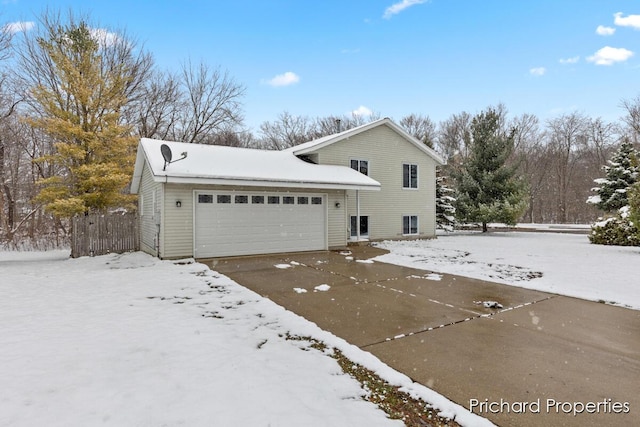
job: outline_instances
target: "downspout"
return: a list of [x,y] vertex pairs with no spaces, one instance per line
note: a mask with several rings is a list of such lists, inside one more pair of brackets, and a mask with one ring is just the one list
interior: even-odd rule
[[356,241],[360,242],[360,205],[359,194],[359,190],[356,190]]

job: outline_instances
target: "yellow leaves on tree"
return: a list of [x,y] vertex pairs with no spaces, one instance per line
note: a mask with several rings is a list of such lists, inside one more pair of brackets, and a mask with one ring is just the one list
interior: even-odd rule
[[28,120],[31,125],[41,129],[55,141],[53,154],[40,158],[36,161],[55,165],[57,172],[56,176],[40,180],[41,190],[36,198],[51,212],[62,217],[93,211],[101,211],[115,207],[126,207],[132,204],[132,197],[124,193],[133,171],[136,139],[131,135],[130,128],[121,124],[120,112],[127,101],[126,88],[130,78],[126,63],[104,59],[114,57],[104,54],[112,47],[104,40],[100,40],[85,23],[72,24],[50,28],[47,37],[38,39],[39,46],[50,60],[52,74],[56,84],[39,85],[32,88],[33,96],[41,106],[42,116]]

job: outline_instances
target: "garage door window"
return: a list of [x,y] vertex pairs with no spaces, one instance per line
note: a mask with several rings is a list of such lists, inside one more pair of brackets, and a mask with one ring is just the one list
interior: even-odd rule
[[308,197],[298,197],[298,204],[301,205],[307,205],[309,202]]
[[213,203],[213,195],[207,194],[199,194],[198,197],[198,203]]
[[235,203],[238,204],[247,204],[248,202],[248,196],[244,195],[236,195],[235,198]]
[[321,205],[322,203],[322,197],[312,197],[311,200],[312,204],[315,205]]
[[252,203],[253,204],[264,204],[264,196],[259,195],[255,195],[251,197]]
[[283,196],[283,204],[295,204],[295,197],[289,196]]
[[279,204],[280,202],[280,197],[278,196],[268,196],[268,204]]
[[231,196],[229,195],[217,195],[217,203],[222,204],[226,204],[231,203]]

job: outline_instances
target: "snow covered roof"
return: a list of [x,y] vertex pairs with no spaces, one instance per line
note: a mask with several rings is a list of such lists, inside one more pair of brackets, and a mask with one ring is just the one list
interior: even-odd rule
[[314,152],[322,148],[342,140],[346,139],[381,125],[386,125],[403,137],[434,160],[439,165],[443,165],[447,162],[432,149],[411,135],[402,128],[396,124],[389,118],[383,118],[345,131],[327,136],[292,147],[285,150],[293,153],[296,155],[302,155]]
[[[298,158],[291,151],[274,151],[200,144],[193,144],[142,138],[139,144],[131,190],[132,193],[138,193],[144,164],[147,160],[155,182],[257,186],[278,187],[373,190],[380,190],[380,183],[373,179],[346,166],[326,165],[318,165],[306,162]],[[165,162],[160,149],[162,144],[168,145],[173,154],[173,160],[178,160],[183,152],[187,153],[186,159],[167,165],[163,171]]]

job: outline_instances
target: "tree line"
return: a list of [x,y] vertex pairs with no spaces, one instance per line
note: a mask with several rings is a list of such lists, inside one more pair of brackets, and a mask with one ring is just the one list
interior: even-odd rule
[[[253,130],[244,126],[243,97],[247,89],[219,66],[184,59],[176,72],[159,68],[152,54],[124,31],[106,31],[88,16],[45,11],[32,31],[5,25],[0,34],[0,244],[18,246],[24,242],[37,246],[64,242],[68,232],[68,219],[71,215],[117,209],[135,209],[135,200],[126,193],[132,174],[137,142],[141,137],[197,143],[269,149],[281,149],[367,123],[381,115],[332,115],[324,117],[297,116],[285,111]],[[510,115],[505,104],[490,106],[481,113],[460,112],[438,123],[419,113],[393,119],[409,133],[439,153],[448,163],[440,172],[442,181],[455,188],[455,177],[463,175],[474,161],[474,120],[490,111],[492,132],[509,139],[510,148],[504,164],[524,183],[521,221],[547,223],[589,223],[601,213],[585,200],[592,194],[593,179],[602,175],[602,167],[626,138],[637,147],[640,130],[640,98],[621,100],[621,120],[610,122],[578,112],[560,114],[544,121],[532,114]]]

